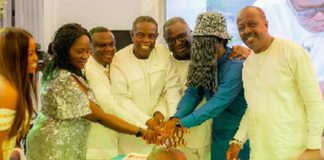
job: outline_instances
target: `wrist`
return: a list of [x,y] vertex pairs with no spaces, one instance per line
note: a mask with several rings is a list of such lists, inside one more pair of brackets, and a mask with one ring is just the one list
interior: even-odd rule
[[144,130],[140,127],[139,126],[138,130],[135,135],[137,137],[142,137],[142,136],[144,132]]
[[178,120],[176,121],[180,120],[179,117],[175,116],[173,116],[168,119],[170,120]]
[[239,146],[241,150],[242,148],[243,150],[243,143],[242,142],[238,140],[233,138],[229,143],[229,145],[235,144]]
[[175,124],[177,128],[178,127],[183,127],[183,126],[180,120],[178,119]]

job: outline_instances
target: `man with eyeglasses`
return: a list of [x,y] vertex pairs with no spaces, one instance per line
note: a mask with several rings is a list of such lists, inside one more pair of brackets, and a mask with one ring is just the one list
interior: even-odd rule
[[324,31],[324,0],[257,0],[254,5],[259,7],[263,9],[268,19],[269,23],[269,32],[275,36],[292,40],[302,45],[308,52],[311,58],[312,63],[314,68],[317,75],[317,78],[320,84],[323,97],[324,99]]
[[[150,124],[152,115],[156,123],[162,123],[165,118],[175,113],[177,105],[180,99],[180,86],[179,77],[175,67],[169,50],[165,47],[161,45],[156,45],[158,26],[156,21],[151,16],[140,16],[135,19],[131,33],[133,44],[129,45],[117,52],[115,57],[111,65],[110,75],[113,94],[120,105],[125,108],[127,112],[131,113],[133,117],[140,121],[142,125]],[[138,152],[139,153],[149,153],[153,146],[146,144],[140,140],[127,135],[120,135],[119,144],[120,153]]]
[[[191,31],[188,25],[184,19],[180,17],[173,17],[166,21],[163,27],[163,36],[169,48],[172,53],[176,68],[179,73],[180,77],[181,87],[181,94],[183,95],[187,87],[186,86],[189,67],[190,62],[191,44],[192,38]],[[210,158],[211,131],[211,120],[209,120],[196,127],[193,127],[189,129],[190,134],[185,135],[186,146],[178,148],[187,156],[189,160],[209,160]],[[203,104],[207,101],[205,99],[201,104]]]
[[[116,50],[115,45],[115,39],[113,33],[108,29],[104,27],[94,27],[89,31],[92,41],[91,43],[92,53],[86,65],[85,70],[85,74],[89,85],[95,95],[96,101],[102,108],[106,113],[112,114],[116,115],[129,122],[135,124],[139,126],[145,127],[145,125],[141,125],[130,113],[125,111],[114,99],[111,91],[111,87],[109,77],[109,68],[112,60],[114,56]],[[112,130],[95,123],[92,123],[88,138],[87,145],[87,159],[110,159],[118,155],[118,133]]]

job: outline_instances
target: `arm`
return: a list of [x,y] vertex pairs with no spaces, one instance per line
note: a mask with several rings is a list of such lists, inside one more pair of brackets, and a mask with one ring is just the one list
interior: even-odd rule
[[193,112],[194,110],[201,101],[203,97],[203,90],[202,88],[198,88],[192,87],[189,86],[186,90],[184,95],[180,101],[178,105],[177,111],[175,115],[176,117],[181,118],[182,118]]
[[240,63],[231,63],[228,70],[227,69],[225,74],[224,81],[224,82],[219,83],[218,89],[217,90],[211,98],[203,106],[196,110],[192,113],[181,119],[182,124],[186,127],[191,127],[196,126],[211,118],[213,118],[219,116],[227,107],[231,105],[234,100],[243,88],[242,77],[242,64]]
[[288,56],[289,65],[294,75],[298,88],[300,94],[303,100],[306,112],[308,126],[308,130],[309,134],[308,133],[307,149],[319,149],[321,145],[320,139],[322,131],[324,127],[324,121],[323,117],[324,109],[324,105],[323,101],[317,80],[308,55],[304,49],[300,47],[296,47],[296,49],[292,51]]
[[116,100],[127,112],[132,113],[132,116],[135,116],[137,120],[138,119],[140,123],[144,125],[150,118],[147,114],[138,109],[131,99],[132,97],[131,93],[129,93],[128,88],[127,80],[126,80],[125,76],[118,67],[117,64],[114,63],[116,61],[112,61],[114,62],[111,64],[110,74],[111,79],[111,83],[112,91],[116,99]]
[[241,120],[239,128],[236,132],[235,136],[234,134],[234,139],[238,140],[238,141],[242,142],[243,145],[247,140],[248,138],[248,114],[249,114],[248,112],[249,108],[247,108],[246,111]]
[[18,96],[17,92],[8,81],[1,77],[1,74],[0,77],[0,160],[4,159],[3,158],[3,151],[1,145],[2,147],[3,142],[7,139],[9,132],[11,126],[14,121],[16,108],[17,104]]
[[171,56],[168,56],[168,60],[167,64],[166,77],[165,81],[166,81],[163,92],[163,94],[168,106],[168,115],[174,115],[176,111],[176,109],[181,97],[181,95],[180,90],[181,92],[180,78],[176,69],[176,67],[173,60],[172,61]]
[[232,142],[228,148],[226,154],[226,159],[228,160],[232,160],[237,158],[240,150],[241,148],[247,140],[248,138],[248,112],[249,108],[247,108],[246,111],[241,120],[239,128],[236,132],[236,133],[233,138]]
[[115,115],[128,122],[130,122],[139,126],[144,127],[146,127],[142,124],[141,124],[139,120],[135,118],[132,114],[119,105],[115,100],[111,92],[111,86],[110,86],[108,77],[105,74],[101,75],[100,71],[91,68],[89,65],[86,69],[86,76],[90,87],[94,93],[97,103],[101,106],[103,111],[110,114]]
[[90,108],[92,112],[92,113],[84,117],[86,118],[86,119],[96,123],[100,123],[102,125],[106,127],[114,130],[118,132],[134,135],[136,134],[139,129],[139,127],[137,127],[115,116],[104,112],[94,103],[91,100],[90,102]]
[[[127,134],[136,135],[136,136],[140,134],[148,143],[154,143],[156,138],[156,135],[154,131],[149,130],[145,130],[141,128],[127,122],[113,115],[105,113],[105,112],[101,110],[99,106],[93,102],[94,101],[89,100],[89,105],[91,112],[90,114],[84,116],[84,118],[88,120],[96,123],[100,123],[102,125],[115,131]],[[81,91],[85,94],[87,94],[87,91],[85,87],[76,79],[75,79]]]

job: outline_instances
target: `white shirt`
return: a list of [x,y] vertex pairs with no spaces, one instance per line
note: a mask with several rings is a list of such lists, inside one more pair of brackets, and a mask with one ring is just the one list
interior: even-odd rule
[[[115,101],[113,96],[111,92],[111,88],[109,78],[109,66],[105,67],[99,63],[91,56],[88,61],[85,68],[85,74],[88,81],[90,87],[93,91],[96,99],[97,104],[99,105],[104,112],[115,115],[130,123],[136,124],[137,125],[141,125],[137,120],[132,118],[131,114],[123,108]],[[99,124],[92,123],[91,129],[89,135],[87,147],[88,148],[87,153],[87,159],[110,159],[118,155],[118,149],[117,151],[118,141],[118,133]]]
[[318,81],[324,81],[324,32],[313,33],[307,30],[300,25],[288,1],[289,0],[257,0],[254,5],[262,8],[266,15],[268,21],[269,27],[269,33],[274,36],[283,38],[291,40],[296,42],[301,45],[306,49],[309,54],[314,68],[317,75]]
[[266,50],[258,54],[253,54],[245,61],[243,69],[243,83],[248,106],[247,110],[243,118],[239,129],[234,138],[245,142],[249,137],[251,150],[251,160],[295,160],[306,148],[313,149],[320,149],[321,133],[324,127],[324,105],[316,78],[308,55],[304,49],[291,41],[275,38],[270,47]]
[[[141,59],[137,59],[133,53],[133,45],[129,45],[117,53],[111,65],[111,76],[112,90],[120,104],[128,108],[129,112],[133,113],[135,117],[141,120],[141,122],[145,124],[148,119],[151,118],[153,113],[157,110],[161,109],[161,110],[166,116],[175,114],[176,107],[180,99],[180,89],[179,77],[175,68],[168,49],[160,45],[156,46],[152,51],[148,59],[143,60]],[[159,97],[163,97],[167,102],[166,106],[159,106]]]
[[[179,77],[170,55],[169,50],[163,46],[157,44],[153,50],[152,50],[148,59],[137,59],[133,53],[133,46],[132,44],[116,53],[111,66],[110,74],[112,87],[112,91],[120,105],[126,108],[129,113],[130,113],[143,124],[152,117],[155,111],[161,111],[167,120],[169,115],[174,115],[178,103],[180,99],[180,91],[181,87],[179,81]],[[144,141],[142,140],[128,137],[130,138],[125,146],[127,150],[131,150],[134,145],[134,149],[140,151],[141,147],[135,145],[135,141]],[[143,143],[143,147],[148,146]]]

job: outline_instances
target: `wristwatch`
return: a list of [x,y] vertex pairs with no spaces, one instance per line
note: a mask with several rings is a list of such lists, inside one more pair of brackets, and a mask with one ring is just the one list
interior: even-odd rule
[[144,132],[142,128],[139,127],[139,129],[135,135],[137,137],[142,137],[143,133]]
[[182,125],[179,119],[175,124],[177,128],[178,127],[182,127]]
[[240,141],[234,138],[229,142],[229,145],[233,144],[237,144],[240,148],[241,149],[243,149],[243,143]]

